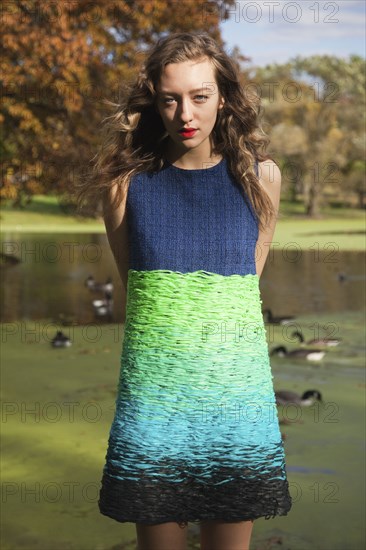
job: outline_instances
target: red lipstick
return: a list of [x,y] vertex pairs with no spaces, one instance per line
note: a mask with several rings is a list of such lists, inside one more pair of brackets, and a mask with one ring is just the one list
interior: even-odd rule
[[197,130],[198,129],[192,128],[181,128],[183,129],[179,130],[180,135],[181,135],[184,137],[190,138],[194,136]]

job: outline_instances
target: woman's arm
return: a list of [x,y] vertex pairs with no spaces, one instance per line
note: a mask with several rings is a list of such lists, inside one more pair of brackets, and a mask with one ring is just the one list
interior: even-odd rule
[[114,188],[108,191],[106,197],[103,202],[103,217],[109,243],[111,249],[119,272],[125,294],[126,296],[127,288],[128,271],[129,261],[128,236],[126,203],[127,197],[127,190],[123,192],[123,197],[121,202],[117,208],[112,208],[112,201],[116,192],[116,186]]
[[267,160],[259,163],[259,182],[265,189],[273,204],[276,214],[272,219],[270,223],[265,230],[260,230],[256,246],[256,271],[258,276],[261,276],[271,245],[277,221],[277,217],[279,209],[281,186],[281,173],[276,163],[271,160]]

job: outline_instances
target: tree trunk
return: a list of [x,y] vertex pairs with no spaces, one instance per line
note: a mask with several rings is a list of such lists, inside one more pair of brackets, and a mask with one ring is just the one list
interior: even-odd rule
[[357,192],[358,200],[358,208],[363,209],[365,208],[365,204],[364,200],[365,196],[365,192],[362,190],[361,190]]
[[320,200],[319,193],[317,187],[317,186],[313,181],[312,183],[309,190],[308,199],[306,206],[306,215],[310,217],[319,217],[320,215],[320,207],[319,198]]

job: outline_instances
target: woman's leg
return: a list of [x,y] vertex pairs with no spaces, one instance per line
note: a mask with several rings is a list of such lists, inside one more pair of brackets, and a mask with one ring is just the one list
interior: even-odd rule
[[201,550],[249,550],[250,541],[253,527],[253,520],[245,521],[231,523],[227,523],[218,521],[201,521]]
[[137,542],[137,550],[186,550],[187,536],[187,525],[181,525],[175,522],[168,522],[166,523],[156,524],[152,525],[136,524]]

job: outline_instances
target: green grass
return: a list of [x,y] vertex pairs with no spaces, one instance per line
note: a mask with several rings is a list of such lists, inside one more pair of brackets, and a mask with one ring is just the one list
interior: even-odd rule
[[[98,492],[113,413],[119,373],[119,359],[123,336],[123,325],[61,327],[74,341],[72,348],[58,350],[51,348],[49,341],[57,328],[50,320],[2,324],[2,390],[3,394],[2,461],[3,502],[2,519],[2,550],[135,550],[134,524],[120,524],[100,514],[97,507]],[[275,389],[290,389],[300,393],[307,389],[319,389],[323,395],[324,406],[301,410],[295,414],[298,421],[283,427],[290,491],[295,501],[289,515],[266,521],[263,517],[255,522],[251,550],[271,550],[279,547],[283,550],[358,550],[364,547],[363,515],[365,506],[364,497],[363,441],[365,428],[365,394],[363,312],[342,312],[330,315],[317,313],[316,320],[323,325],[329,322],[337,323],[342,342],[339,347],[330,349],[321,363],[313,364],[305,360],[271,359]],[[306,339],[313,337],[314,314],[296,319]],[[276,327],[269,340],[269,347],[282,343],[289,347],[283,327]],[[199,549],[198,536],[191,525],[190,549]],[[289,409],[285,415],[293,420],[295,411]],[[309,473],[301,473],[295,468],[309,468]]]
[[[329,205],[323,206],[320,210],[320,217],[332,218],[365,218],[365,210],[356,207],[352,208],[349,206],[343,206],[338,203],[330,202]],[[291,217],[302,218],[306,217],[304,203],[298,199],[295,203],[285,199],[281,199],[280,207],[281,215],[285,217]]]
[[105,231],[102,219],[84,218],[80,216],[72,216],[64,212],[58,201],[58,196],[35,195],[31,204],[22,209],[12,207],[9,201],[1,206],[0,213],[1,228],[3,232],[55,232],[59,233],[96,232],[96,233]]
[[340,250],[364,250],[366,242],[365,221],[361,218],[354,218],[332,217],[320,219],[298,219],[289,217],[281,219],[277,222],[275,233],[272,242],[272,248],[282,249],[286,247],[292,248],[299,247],[303,250],[322,251],[331,253]]

